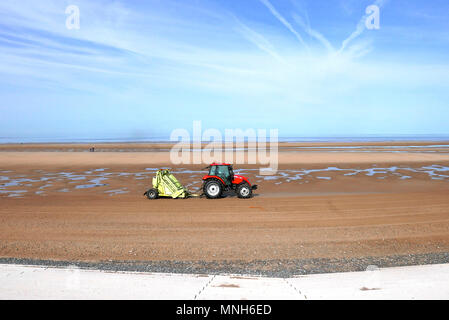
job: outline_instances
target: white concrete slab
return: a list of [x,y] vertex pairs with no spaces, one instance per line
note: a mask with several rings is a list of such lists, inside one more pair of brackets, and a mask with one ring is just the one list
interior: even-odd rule
[[207,275],[109,272],[94,270],[81,270],[77,268],[49,268],[37,266],[9,265],[0,265],[0,299],[166,299],[322,299],[449,299],[449,264],[378,269],[374,267],[373,271],[299,276],[287,279],[229,275],[211,276]]
[[295,299],[302,299],[303,297],[290,286],[281,278],[271,278],[261,277],[241,276],[221,275],[215,277],[207,287],[198,295],[197,299],[227,300],[232,299],[240,300],[255,299],[261,300],[266,299],[282,299],[286,300]]
[[213,276],[208,276],[173,274],[162,274],[119,272],[108,272],[93,270],[82,270],[75,268],[50,268],[15,265],[0,265],[0,299],[122,299],[193,299],[196,293],[203,289]]
[[303,276],[287,279],[288,282],[300,289],[307,299],[355,299],[359,300],[368,299],[449,299],[449,264],[441,264],[439,265],[429,265],[387,268],[372,268],[362,272],[339,273],[311,275]]

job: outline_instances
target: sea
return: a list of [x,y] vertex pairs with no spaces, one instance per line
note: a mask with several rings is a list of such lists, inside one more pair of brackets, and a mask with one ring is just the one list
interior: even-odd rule
[[[424,134],[422,135],[357,135],[335,136],[310,136],[288,137],[278,137],[279,142],[362,142],[384,142],[407,141],[449,141],[449,134],[445,135],[437,134]],[[74,143],[84,143],[88,144],[95,143],[171,143],[178,141],[170,141],[169,137],[124,137],[90,138],[82,138],[72,137],[68,138],[48,137],[0,137],[0,144],[34,143],[63,143],[67,144]]]

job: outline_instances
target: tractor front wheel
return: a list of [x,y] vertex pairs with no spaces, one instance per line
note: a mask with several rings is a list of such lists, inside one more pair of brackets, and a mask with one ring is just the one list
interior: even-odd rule
[[248,183],[242,183],[241,184],[237,186],[236,192],[238,197],[241,198],[251,198],[252,196],[252,190]]
[[158,197],[158,191],[155,189],[152,189],[148,190],[146,194],[148,199],[153,200],[153,199],[157,199]]
[[205,183],[203,187],[203,191],[207,198],[212,199],[218,198],[221,197],[223,190],[223,185],[220,181],[213,179],[215,180],[210,180]]

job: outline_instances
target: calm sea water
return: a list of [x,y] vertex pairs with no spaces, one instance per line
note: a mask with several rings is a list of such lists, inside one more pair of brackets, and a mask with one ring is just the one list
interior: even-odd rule
[[[328,137],[324,136],[312,137],[279,137],[279,142],[376,142],[399,141],[449,141],[449,135],[399,135],[395,136],[375,135],[368,135],[364,136],[334,136]],[[31,138],[9,137],[0,137],[0,144],[11,143],[94,143],[132,142],[145,143],[143,142],[159,143],[170,142],[169,137],[161,137],[125,138],[121,137],[117,138],[94,138],[90,139],[82,138]]]

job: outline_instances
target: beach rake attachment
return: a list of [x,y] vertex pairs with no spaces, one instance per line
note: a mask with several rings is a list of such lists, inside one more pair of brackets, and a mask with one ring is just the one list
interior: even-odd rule
[[143,194],[149,199],[156,199],[160,197],[182,198],[195,197],[199,196],[188,191],[177,179],[168,169],[162,169],[157,171],[156,176],[152,180],[153,188],[148,190]]

